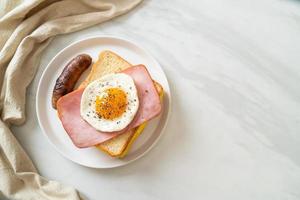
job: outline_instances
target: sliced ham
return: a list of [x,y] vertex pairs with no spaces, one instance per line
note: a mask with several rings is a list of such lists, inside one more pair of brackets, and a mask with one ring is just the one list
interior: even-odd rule
[[60,98],[57,103],[57,108],[59,115],[61,121],[64,128],[68,134],[72,141],[77,147],[82,148],[93,146],[99,144],[140,125],[144,122],[148,121],[160,114],[162,108],[159,97],[152,80],[150,75],[144,65],[139,65],[137,66],[133,66],[121,72],[125,73],[132,77],[135,83],[138,92],[139,100],[139,108],[135,117],[131,123],[124,129],[120,131],[116,132],[102,132],[95,129],[85,121],[83,119],[80,114],[80,103],[82,94],[84,89],[79,89],[72,92]]

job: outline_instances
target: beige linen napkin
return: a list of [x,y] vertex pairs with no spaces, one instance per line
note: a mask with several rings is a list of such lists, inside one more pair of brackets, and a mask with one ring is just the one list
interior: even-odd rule
[[70,187],[64,186],[57,182],[48,180],[38,175],[36,170],[32,163],[9,129],[9,124],[20,124],[24,122],[25,118],[25,97],[26,89],[32,80],[38,67],[41,54],[55,35],[69,33],[103,22],[121,14],[125,13],[138,4],[141,0],[47,0],[0,0],[0,86],[1,90],[0,107],[1,111],[0,130],[0,195],[13,199],[36,199],[57,200],[66,199],[71,200],[80,199],[76,191]]

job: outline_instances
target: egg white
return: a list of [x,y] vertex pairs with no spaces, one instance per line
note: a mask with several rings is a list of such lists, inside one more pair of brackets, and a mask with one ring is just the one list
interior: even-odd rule
[[[123,73],[118,73],[114,74],[109,74],[102,77],[94,81],[87,86],[84,91],[81,98],[80,113],[82,118],[97,130],[104,132],[110,132],[119,131],[123,129],[128,126],[133,119],[138,110],[139,102],[137,90],[133,80],[131,77]],[[96,114],[95,110],[95,102],[97,96],[103,96],[104,91],[109,88],[118,88],[122,90],[127,96],[127,100],[128,104],[124,113],[119,117],[112,120],[101,118]]]

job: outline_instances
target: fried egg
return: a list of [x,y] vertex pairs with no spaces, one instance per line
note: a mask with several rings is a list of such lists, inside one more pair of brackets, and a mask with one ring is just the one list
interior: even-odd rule
[[80,113],[82,118],[97,130],[104,132],[110,132],[119,131],[123,129],[128,126],[133,119],[138,110],[139,105],[139,101],[136,87],[132,78],[124,73],[118,73],[114,74],[109,74],[102,77],[94,81],[87,86],[84,91],[81,98]]

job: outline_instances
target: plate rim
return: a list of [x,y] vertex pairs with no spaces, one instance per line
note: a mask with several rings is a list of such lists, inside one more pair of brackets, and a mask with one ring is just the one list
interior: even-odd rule
[[[137,44],[131,40],[123,37],[118,36],[104,35],[97,35],[83,38],[75,41],[71,43],[62,49],[49,61],[47,65],[44,69],[39,79],[35,97],[36,105],[36,113],[39,126],[50,144],[53,146],[56,151],[64,157],[73,162],[82,166],[98,169],[108,169],[115,168],[127,165],[139,159],[147,154],[157,143],[160,139],[164,133],[170,117],[172,109],[172,102],[171,89],[169,83],[168,78],[164,70],[157,60],[149,52],[149,51]],[[165,123],[163,124],[159,135],[149,147],[143,152],[141,154],[130,160],[119,164],[115,164],[110,166],[94,166],[88,165],[82,162],[79,162],[58,148],[47,135],[43,125],[41,121],[40,113],[40,109],[39,96],[41,88],[42,81],[45,77],[47,72],[49,69],[51,63],[62,53],[67,49],[76,44],[82,42],[86,40],[90,40],[92,39],[108,39],[121,40],[131,44],[137,47],[146,53],[151,59],[162,71],[166,80],[169,92],[168,97],[168,112],[165,119]]]

